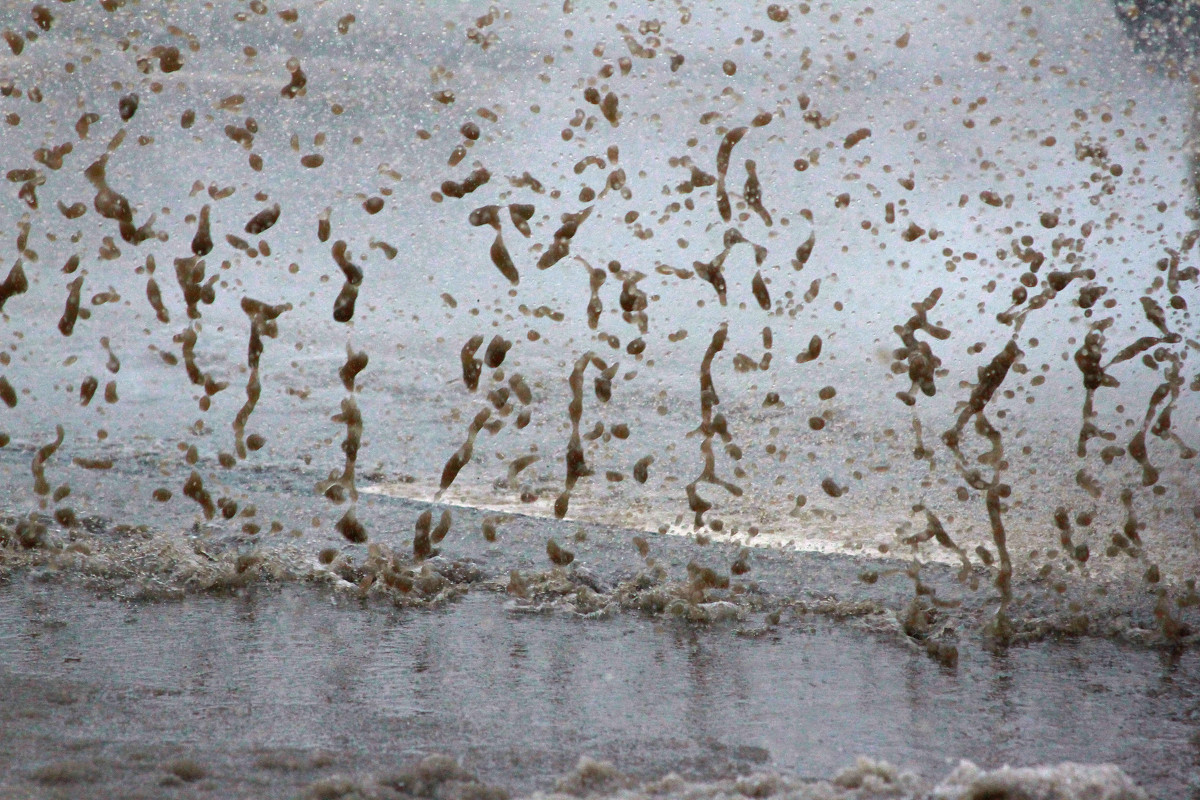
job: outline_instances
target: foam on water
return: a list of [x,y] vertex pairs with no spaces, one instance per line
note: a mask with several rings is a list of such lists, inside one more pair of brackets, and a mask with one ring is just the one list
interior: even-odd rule
[[[559,778],[552,790],[528,794],[529,800],[572,800],[576,798],[612,798],[616,800],[736,800],[740,798],[778,798],[782,800],[978,800],[982,798],[1021,798],[1025,800],[1146,800],[1147,795],[1118,768],[1111,765],[1083,765],[1067,763],[1051,767],[983,770],[966,760],[934,786],[914,773],[902,772],[890,764],[863,758],[828,781],[802,781],[772,773],[756,773],[731,780],[708,783],[689,781],[673,774],[643,784],[624,775],[608,763],[584,757],[572,772]],[[433,756],[401,772],[358,779],[339,777],[326,778],[306,788],[301,797],[313,800],[328,798],[360,798],[364,800],[399,800],[410,797],[427,797],[442,800],[506,800],[511,795],[502,788],[482,783],[450,758]]]

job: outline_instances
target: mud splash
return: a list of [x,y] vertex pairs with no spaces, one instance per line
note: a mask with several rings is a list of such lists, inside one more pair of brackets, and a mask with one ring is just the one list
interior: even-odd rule
[[[146,3],[109,1],[0,9],[0,124],[5,132],[0,215],[0,591],[87,591],[180,614],[193,604],[297,591],[379,617],[397,613],[449,614],[498,600],[507,621],[667,626],[722,635],[747,647],[827,622],[901,649],[951,685],[981,647],[999,657],[1026,646],[1139,644],[1141,658],[1189,659],[1200,632],[1200,380],[1193,313],[1200,204],[1196,24],[1167,3],[1062,4],[832,3],[513,3],[481,9],[417,5],[177,6],[168,19]],[[187,787],[203,783],[202,769],[177,752],[169,773]],[[886,789],[882,766],[855,788],[829,783],[830,792]],[[707,783],[680,792],[740,792]],[[779,793],[809,791],[780,777]]]

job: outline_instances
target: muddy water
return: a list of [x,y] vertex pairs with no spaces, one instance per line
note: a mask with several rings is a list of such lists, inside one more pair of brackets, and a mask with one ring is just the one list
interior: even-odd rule
[[[481,593],[435,611],[364,611],[360,603],[308,591],[264,589],[229,598],[196,598],[169,604],[120,602],[52,584],[7,586],[0,596],[0,681],[4,695],[3,789],[15,796],[133,796],[169,790],[174,797],[285,796],[332,774],[366,776],[436,753],[452,755],[482,779],[516,793],[548,789],[584,755],[607,760],[632,777],[648,779],[673,771],[698,782],[769,770],[811,779],[832,777],[865,752],[931,779],[941,779],[963,757],[987,768],[1067,761],[1115,763],[1157,797],[1186,797],[1200,775],[1196,703],[1200,674],[1194,651],[1171,656],[1098,640],[1041,644],[1000,653],[967,649],[953,672],[899,645],[822,620],[797,618],[769,635],[750,638],[675,622],[627,616],[587,623],[559,614],[516,614],[497,597]],[[170,771],[183,759],[196,762],[204,776],[182,783]],[[62,778],[53,766],[86,770],[86,777]]]
[[[206,596],[286,585],[293,603],[316,603],[309,584],[367,604],[361,624],[432,605],[461,627],[509,617],[477,596],[496,593],[525,613],[548,611],[594,620],[560,632],[579,645],[620,626],[731,625],[732,652],[755,651],[800,613],[834,627],[804,634],[852,651],[863,632],[926,659],[923,704],[978,670],[978,653],[1034,652],[1059,635],[1103,665],[1105,648],[1135,647],[1138,680],[1157,680],[1160,651],[1186,665],[1200,634],[1199,398],[1196,369],[1197,121],[1195,22],[1164,4],[763,4],[518,3],[484,9],[434,4],[174,7],[110,1],[0,8],[0,162],[0,535],[0,573],[21,605],[33,589],[85,604],[72,585],[169,613],[230,614]],[[1190,773],[1160,750],[1125,767],[1152,785],[1182,787]],[[814,746],[812,773],[797,752],[771,767],[829,776],[840,753]],[[1055,761],[1055,733],[1020,740],[1014,762]],[[1048,704],[1054,677],[1021,686],[1016,703]],[[895,758],[939,778],[915,744]],[[672,766],[667,756],[628,768],[641,778]],[[500,777],[521,790],[537,785],[516,768]],[[184,633],[161,643],[190,651],[198,641]]]

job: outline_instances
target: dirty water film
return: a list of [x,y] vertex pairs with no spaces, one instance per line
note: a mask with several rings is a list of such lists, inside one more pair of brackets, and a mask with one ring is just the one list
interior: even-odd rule
[[0,10],[0,172],[0,582],[18,608],[36,584],[77,585],[129,603],[195,603],[198,596],[271,592],[293,583],[382,615],[484,594],[515,618],[525,612],[721,629],[733,648],[821,618],[875,637],[952,675],[962,658],[1083,638],[1159,654],[1194,679],[1200,556],[1200,335],[1196,327],[1200,98],[1195,4],[1145,0],[1085,3],[392,3],[101,3],[13,3]]

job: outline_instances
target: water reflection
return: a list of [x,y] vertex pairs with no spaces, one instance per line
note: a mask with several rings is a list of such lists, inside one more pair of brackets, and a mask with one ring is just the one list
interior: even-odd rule
[[[774,639],[731,639],[727,633],[627,619],[582,625],[559,616],[513,615],[487,597],[470,598],[440,613],[365,615],[303,592],[261,594],[249,601],[188,600],[178,604],[125,606],[105,599],[86,605],[75,591],[31,590],[0,595],[0,683],[23,698],[21,709],[6,703],[2,720],[13,748],[3,770],[18,775],[72,752],[106,760],[166,742],[191,757],[222,765],[215,781],[255,780],[254,752],[268,748],[294,753],[330,752],[329,769],[355,771],[435,752],[455,753],[477,772],[525,789],[546,785],[584,754],[612,759],[625,771],[651,777],[672,769],[709,778],[763,764],[816,777],[831,775],[864,751],[934,776],[944,774],[946,758],[969,757],[983,765],[1112,760],[1165,796],[1184,779],[1178,760],[1195,758],[1195,725],[1186,698],[1200,689],[1195,653],[1183,652],[1174,667],[1152,654],[1097,641],[1041,645],[999,653],[967,651],[954,674],[916,652],[824,625],[784,632]],[[65,694],[88,701],[64,708],[54,699]],[[206,642],[204,647],[179,649],[179,642]],[[101,780],[117,779],[101,765]]]

